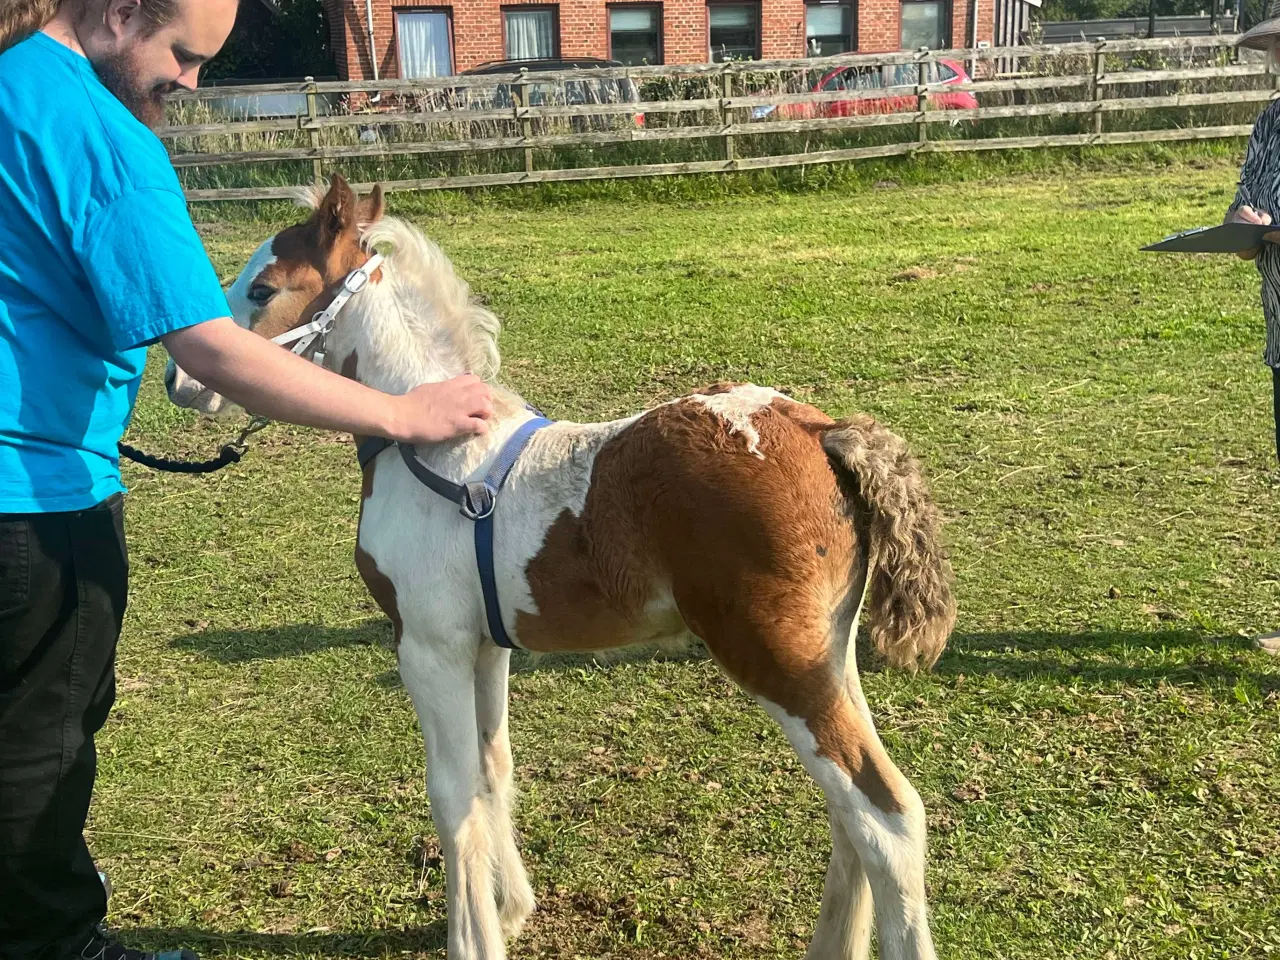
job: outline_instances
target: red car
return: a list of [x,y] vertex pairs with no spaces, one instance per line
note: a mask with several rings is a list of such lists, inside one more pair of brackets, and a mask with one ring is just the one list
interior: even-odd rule
[[[906,92],[881,96],[865,96],[853,99],[756,107],[752,118],[797,119],[822,118],[915,111],[917,104],[916,94]],[[824,73],[813,87],[811,92],[829,92],[845,90],[868,91],[898,86],[915,86],[919,79],[919,68],[915,63],[869,67],[840,67]],[[928,84],[959,84],[971,80],[961,63],[947,59],[928,64],[927,80]],[[932,93],[927,96],[933,109],[973,109],[979,106],[976,96],[966,91]]]

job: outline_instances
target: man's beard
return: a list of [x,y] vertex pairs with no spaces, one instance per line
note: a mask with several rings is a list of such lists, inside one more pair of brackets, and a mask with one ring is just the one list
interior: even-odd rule
[[138,72],[131,50],[103,57],[93,63],[94,68],[105,87],[141,122],[153,130],[163,124],[165,119],[165,95],[173,88],[172,83],[143,87],[138,77]]

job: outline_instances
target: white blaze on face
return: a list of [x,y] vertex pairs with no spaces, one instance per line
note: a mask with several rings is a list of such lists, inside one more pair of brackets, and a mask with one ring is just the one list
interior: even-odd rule
[[274,236],[263,243],[256,251],[227,292],[227,297],[235,323],[247,329],[251,328],[257,306],[249,300],[248,293],[261,273],[277,259],[273,251]]
[[743,436],[747,444],[747,451],[760,459],[765,459],[759,448],[760,436],[751,419],[758,413],[769,406],[777,399],[786,397],[774,390],[753,385],[742,385],[723,393],[711,395],[698,394],[685,399],[701,403],[726,422],[731,433]]

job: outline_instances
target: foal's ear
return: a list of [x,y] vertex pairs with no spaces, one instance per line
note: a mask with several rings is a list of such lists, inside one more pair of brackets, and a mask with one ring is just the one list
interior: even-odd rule
[[371,226],[382,218],[385,208],[383,187],[379,184],[374,187],[371,193],[360,199],[357,208],[357,222],[362,229]]
[[347,182],[340,174],[334,174],[327,194],[317,209],[315,214],[323,239],[331,243],[345,233],[355,228],[357,224],[357,198]]

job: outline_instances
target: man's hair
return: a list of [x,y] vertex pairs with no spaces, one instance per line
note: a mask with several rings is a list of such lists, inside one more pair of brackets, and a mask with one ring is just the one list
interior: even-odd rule
[[[63,3],[79,7],[81,16],[87,17],[104,10],[107,0],[0,0],[0,53],[29,37],[43,28],[54,16]],[[177,15],[177,0],[138,0],[140,14],[147,26],[149,32],[157,30],[171,21]]]
[[30,36],[44,27],[54,17],[59,5],[59,0],[8,0],[0,5],[0,53]]

